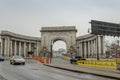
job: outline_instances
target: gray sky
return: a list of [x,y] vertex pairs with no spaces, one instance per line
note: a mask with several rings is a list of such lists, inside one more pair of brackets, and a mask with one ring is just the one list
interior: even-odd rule
[[80,36],[88,33],[87,31],[90,26],[92,26],[88,23],[92,20],[91,19],[104,21],[116,23],[120,23],[120,0],[0,0],[0,30],[9,30],[9,31],[25,35],[40,37],[40,32],[41,27],[50,26],[76,26],[77,30],[78,28],[77,36]]

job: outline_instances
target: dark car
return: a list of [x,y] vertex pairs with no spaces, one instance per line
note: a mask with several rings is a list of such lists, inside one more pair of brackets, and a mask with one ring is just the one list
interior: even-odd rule
[[4,61],[4,57],[0,55],[0,61]]
[[71,58],[70,61],[71,64],[74,63],[76,64],[77,60],[81,60],[83,58],[80,56],[75,56]]

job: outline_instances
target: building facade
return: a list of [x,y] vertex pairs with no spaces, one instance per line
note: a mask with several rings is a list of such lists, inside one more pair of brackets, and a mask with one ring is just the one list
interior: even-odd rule
[[[66,44],[66,51],[69,51],[68,54],[71,54],[72,57],[72,53],[75,53],[74,56],[77,55],[81,56],[85,58],[96,58],[99,54],[99,57],[104,56],[105,56],[105,36],[101,35],[96,35],[90,34],[82,36],[76,37],[77,29],[76,30],[75,26],[64,26],[60,27],[42,27],[41,30],[41,38],[35,37],[33,37],[22,35],[7,31],[1,31],[1,48],[0,53],[1,55],[10,57],[14,55],[20,55],[24,57],[28,57],[30,55],[27,53],[32,52],[34,56],[38,56],[42,53],[47,54],[45,53],[49,53],[49,57],[50,56],[52,52],[52,47],[55,42],[59,40],[64,41]],[[43,51],[40,50],[44,49],[43,50]],[[73,52],[74,51],[76,52]]]
[[24,57],[28,57],[28,53],[31,52],[32,52],[34,56],[37,56],[40,48],[41,43],[40,38],[27,36],[18,34],[12,32],[6,31],[1,31],[1,35],[0,33],[1,37],[1,55],[5,56],[10,57],[14,55],[20,55]]
[[105,55],[105,49],[104,51],[105,47],[105,43],[104,45],[105,41],[105,36],[101,35],[97,35],[90,34],[86,35],[78,37],[77,38],[76,43],[77,41],[77,53],[79,54],[76,54],[85,58],[96,58],[97,56],[102,57],[106,56]]

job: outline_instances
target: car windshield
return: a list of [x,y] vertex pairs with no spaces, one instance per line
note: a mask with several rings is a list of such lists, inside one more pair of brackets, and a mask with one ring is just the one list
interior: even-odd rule
[[22,57],[20,56],[15,56],[12,58],[18,59],[22,59]]

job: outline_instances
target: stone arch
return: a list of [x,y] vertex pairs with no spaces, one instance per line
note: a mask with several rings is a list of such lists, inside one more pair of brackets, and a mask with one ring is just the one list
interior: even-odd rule
[[66,46],[67,44],[67,42],[64,38],[60,37],[54,37],[56,38],[52,39],[54,45],[55,42],[60,40],[61,41],[65,42]]
[[60,40],[64,41],[66,43],[66,47],[67,51],[70,47],[70,46],[74,46],[72,47],[76,48],[76,36],[77,28],[76,30],[75,26],[63,26],[59,27],[42,27],[41,32],[41,48],[44,47],[46,47],[50,53],[52,51],[51,48],[52,45],[55,41]]

